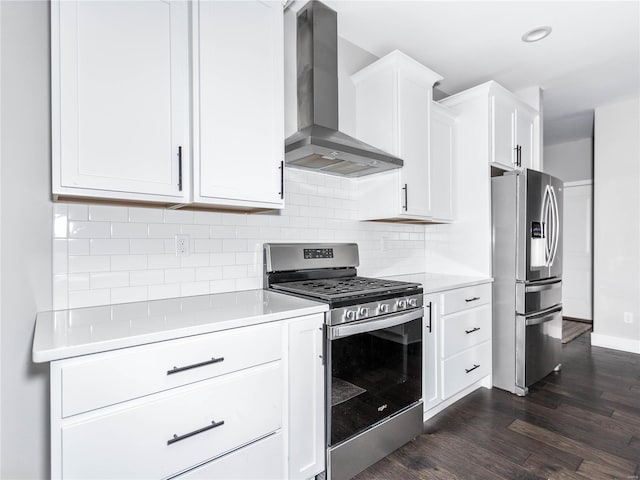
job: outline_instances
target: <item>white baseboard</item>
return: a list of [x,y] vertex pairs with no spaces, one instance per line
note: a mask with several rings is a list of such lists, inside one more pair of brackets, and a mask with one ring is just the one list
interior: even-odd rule
[[591,332],[591,345],[594,346],[608,348],[633,353],[640,354],[640,339],[638,340],[630,339],[598,334]]

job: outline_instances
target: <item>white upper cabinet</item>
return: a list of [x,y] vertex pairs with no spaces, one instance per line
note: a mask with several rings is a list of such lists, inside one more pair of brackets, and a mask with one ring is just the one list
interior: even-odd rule
[[491,162],[497,166],[509,169],[522,170],[528,168],[533,168],[534,163],[533,156],[533,150],[534,120],[537,115],[535,111],[519,100],[512,94],[504,89],[494,88],[490,96],[491,122]]
[[356,138],[397,156],[405,162],[401,169],[359,178],[360,220],[431,221],[433,217],[431,184],[438,181],[431,170],[430,134],[432,95],[433,85],[442,77],[399,51],[394,51],[355,74],[352,78],[356,88]]
[[232,207],[280,208],[284,206],[283,180],[284,140],[284,36],[282,3],[278,1],[204,1],[194,3],[193,47],[194,53],[194,202],[200,204],[214,204]]
[[182,203],[190,196],[188,178],[190,153],[189,128],[189,11],[187,2],[155,1],[141,2],[119,1],[53,1],[51,7],[52,60],[52,185],[54,196],[95,197],[143,201]]
[[430,197],[430,216],[436,221],[453,221],[454,217],[453,194],[453,181],[455,152],[454,148],[456,119],[447,108],[437,103],[433,103],[431,109],[430,141],[429,186],[428,190]]
[[[539,159],[535,158],[540,153],[535,152],[534,146],[537,141],[536,120],[539,113],[521,100],[515,95],[494,81],[490,81],[442,100],[440,103],[454,110],[457,114],[474,119],[473,126],[468,128],[469,133],[475,133],[478,146],[486,144],[487,148],[489,165],[502,170],[522,170],[528,168],[534,168],[540,164]],[[479,150],[477,154],[478,158],[488,157]],[[487,141],[481,140],[481,135],[487,135]],[[488,124],[484,118],[489,118]]]

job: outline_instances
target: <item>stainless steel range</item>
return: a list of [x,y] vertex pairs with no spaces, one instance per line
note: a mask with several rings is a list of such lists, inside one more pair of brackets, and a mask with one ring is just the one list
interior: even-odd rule
[[352,243],[320,244],[266,243],[264,247],[264,288],[328,303],[330,309],[325,316],[325,350],[327,477],[332,480],[341,480],[350,478],[422,433],[422,288],[420,284],[359,277],[355,268],[359,265],[358,246]]

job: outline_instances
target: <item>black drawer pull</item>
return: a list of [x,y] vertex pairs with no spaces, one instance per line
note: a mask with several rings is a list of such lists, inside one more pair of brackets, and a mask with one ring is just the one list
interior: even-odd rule
[[475,363],[473,367],[469,369],[465,369],[465,372],[468,373],[469,373],[474,370],[480,367],[480,365]]
[[216,423],[214,419],[211,424],[180,436],[174,434],[172,438],[167,441],[167,446],[177,442],[193,436],[204,432],[218,427],[224,425],[224,421],[217,422]]
[[465,302],[471,302],[475,301],[480,300],[480,297],[471,297],[473,298],[465,299]]
[[476,327],[470,330],[465,330],[465,333],[468,334],[475,332],[481,329],[479,328],[481,327]]
[[181,367],[173,367],[173,369],[167,371],[167,375],[169,375],[181,372],[187,370],[204,366],[217,363],[224,361],[224,357],[220,357],[218,358],[212,358],[209,360]]

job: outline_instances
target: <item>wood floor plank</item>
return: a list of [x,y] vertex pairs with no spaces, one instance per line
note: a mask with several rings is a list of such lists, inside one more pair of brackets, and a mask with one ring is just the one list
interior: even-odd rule
[[516,419],[508,428],[512,430],[527,436],[541,441],[561,450],[574,453],[582,457],[586,460],[605,465],[618,472],[619,476],[629,476],[634,474],[637,468],[637,463],[589,446],[532,424]]
[[547,480],[640,479],[640,355],[590,346],[590,335],[583,335],[562,347],[563,371],[548,376],[530,388],[529,396],[519,397],[498,389],[478,389],[426,422],[424,434],[358,475],[356,480],[527,480],[540,478]]

